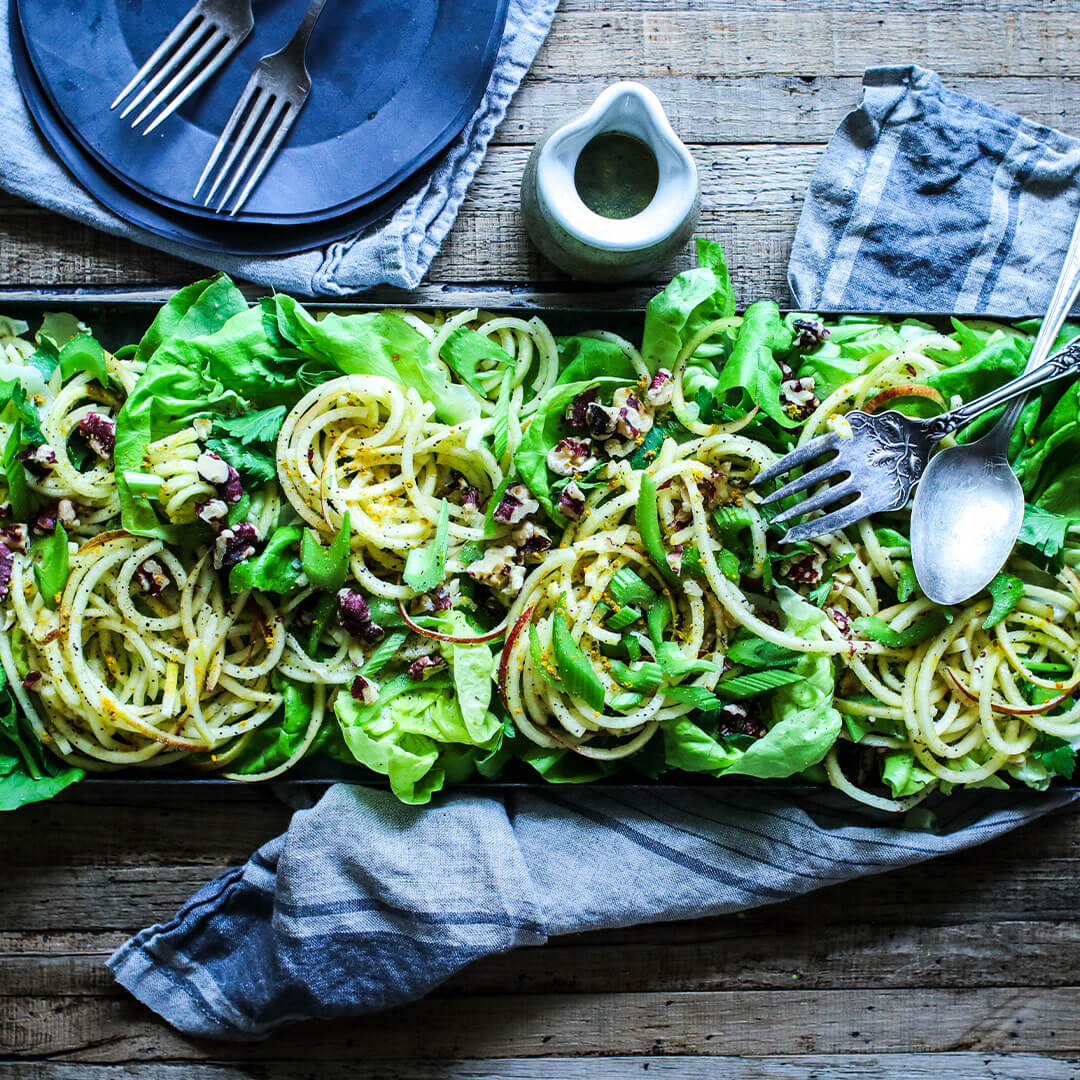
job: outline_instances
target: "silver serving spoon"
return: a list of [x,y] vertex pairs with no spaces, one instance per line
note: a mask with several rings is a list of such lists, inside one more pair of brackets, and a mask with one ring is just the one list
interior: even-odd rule
[[[911,518],[912,563],[923,593],[936,603],[949,605],[963,602],[987,586],[1003,566],[1018,538],[1024,513],[1024,495],[1007,457],[1009,439],[1027,398],[1015,398],[992,430],[974,443],[947,448],[932,458],[916,489]],[[1078,219],[1048,310],[1024,371],[1030,372],[1045,362],[1072,305],[1080,294],[1080,223]]]

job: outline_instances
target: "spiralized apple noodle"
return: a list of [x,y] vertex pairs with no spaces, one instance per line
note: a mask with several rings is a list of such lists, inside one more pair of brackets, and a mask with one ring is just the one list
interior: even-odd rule
[[[1041,734],[1080,741],[1079,579],[1069,564],[1055,577],[1014,556],[1009,568],[1024,581],[1024,597],[997,625],[986,627],[987,599],[953,610],[942,630],[915,646],[894,648],[852,633],[854,619],[873,615],[898,634],[941,609],[922,596],[892,603],[905,553],[880,540],[869,522],[815,541],[816,552],[836,564],[818,639],[782,628],[770,587],[773,557],[766,518],[750,482],[777,457],[771,448],[740,433],[755,412],[721,425],[702,422],[689,384],[696,353],[738,319],[723,319],[704,326],[676,359],[671,412],[693,435],[681,444],[667,438],[644,469],[613,459],[605,483],[588,491],[583,512],[531,569],[509,611],[499,674],[505,705],[518,732],[534,743],[602,762],[625,758],[656,737],[660,726],[694,711],[688,689],[715,690],[732,636],[741,629],[795,653],[830,657],[838,679],[834,708],[866,729],[858,738],[845,731],[824,762],[831,783],[860,801],[889,811],[910,808],[940,785],[981,783],[1021,761]],[[60,601],[40,595],[28,553],[15,555],[0,654],[9,685],[39,738],[64,760],[91,770],[188,761],[224,772],[283,704],[272,673],[313,686],[313,713],[300,743],[286,762],[244,780],[282,774],[310,749],[336,693],[364,664],[364,647],[333,623],[321,638],[332,654],[315,660],[299,642],[312,587],[276,600],[259,591],[231,596],[208,544],[187,552],[121,531],[113,467],[103,459],[80,471],[71,463],[68,440],[90,410],[114,418],[141,373],[135,360],[107,357],[110,386],[104,390],[83,373],[65,381],[57,370],[39,389],[42,433],[58,464],[30,485],[44,500],[70,499],[83,508]],[[483,507],[505,483],[524,430],[559,374],[559,348],[542,320],[483,316],[474,309],[448,315],[399,312],[428,342],[433,361],[459,327],[475,330],[497,345],[511,363],[481,363],[468,390],[479,406],[477,419],[445,424],[418,391],[375,375],[347,375],[316,385],[289,409],[276,443],[277,482],[253,493],[246,518],[264,540],[289,507],[328,544],[350,518],[352,583],[375,597],[408,602],[417,594],[401,580],[409,552],[432,541],[445,506],[449,517],[448,575],[465,573],[464,547],[506,544],[508,529],[485,520]],[[627,568],[643,580],[669,609],[661,637],[706,668],[645,693],[621,711],[609,704],[624,691],[610,670],[608,653],[629,630],[608,627],[611,580]],[[925,351],[957,348],[948,336],[914,337],[819,402],[798,434],[800,444],[843,422],[842,413],[928,392],[916,385],[943,366]],[[155,501],[166,522],[190,525],[215,490],[196,467],[207,434],[196,424],[149,445],[144,466],[163,481]],[[863,751],[907,750],[935,780],[905,800],[886,798],[855,785],[844,766],[845,743]],[[702,573],[673,584],[651,559],[634,515],[646,475],[653,481],[669,549],[696,548]],[[551,675],[555,613],[564,612],[571,637],[588,655],[605,691],[605,708],[595,709]],[[733,503],[747,523],[750,555],[736,581],[726,575],[713,512]],[[504,449],[497,459],[488,442],[499,400],[510,405]],[[443,499],[456,474],[479,496],[459,504]],[[25,362],[27,351],[5,337],[2,358],[8,367]],[[650,374],[634,346],[608,333],[640,374]],[[148,563],[162,572],[154,590],[139,586]],[[1020,683],[1041,689],[1046,700],[1033,705]],[[637,633],[644,656],[655,655],[656,643]],[[421,654],[411,637],[398,659]]]

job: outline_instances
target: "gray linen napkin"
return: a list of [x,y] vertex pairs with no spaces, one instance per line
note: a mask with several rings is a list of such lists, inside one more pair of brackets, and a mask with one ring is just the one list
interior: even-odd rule
[[311,810],[296,812],[287,833],[262,847],[245,866],[229,870],[206,886],[169,922],[143,930],[107,961],[121,984],[182,1032],[233,1040],[257,1039],[289,1021],[359,1014],[414,1000],[475,959],[560,934],[725,913],[782,901],[837,882],[894,869],[984,842],[1074,800],[1076,792],[981,791],[958,794],[940,805],[937,832],[915,832],[831,792],[800,798],[767,790],[732,789],[719,782],[709,789],[530,791],[501,795],[445,794],[427,808],[401,805],[387,790],[337,785]]
[[155,236],[122,220],[95,200],[68,173],[42,139],[27,110],[15,77],[8,32],[9,4],[0,3],[0,136],[4,149],[0,167],[0,188],[93,227],[278,290],[317,296],[346,295],[382,283],[411,289],[418,285],[450,229],[491,138],[550,28],[559,0],[510,0],[505,28],[493,74],[482,102],[462,133],[445,152],[430,179],[381,226],[306,252],[276,257],[233,257],[211,254]]
[[[287,1021],[363,1013],[415,999],[476,958],[574,931],[703,916],[777,902],[830,884],[907,865],[979,844],[1074,801],[1077,791],[971,791],[939,802],[934,831],[916,830],[825,791],[810,796],[775,788],[737,789],[718,781],[708,788],[599,788],[440,794],[429,808],[402,807],[386,790],[335,785],[312,810],[297,812],[287,833],[205,887],[170,922],[142,931],[108,961],[120,983],[185,1033],[254,1040]],[[800,307],[983,307],[1003,303],[996,289],[1027,290],[1015,304],[1026,309],[1051,286],[1061,255],[1034,256],[1048,242],[1064,253],[1075,213],[1071,177],[1077,157],[1065,138],[947,92],[929,72],[868,72],[867,102],[841,127],[811,188],[790,270]],[[980,251],[988,216],[1005,227],[992,259],[969,286],[966,253]],[[894,129],[885,163],[876,166],[874,133]],[[1055,240],[1050,221],[1066,223]]]
[[865,73],[862,103],[841,123],[813,177],[790,255],[788,279],[797,306],[807,310],[1035,314],[1045,312],[1080,209],[1080,141],[944,87],[937,74],[915,66],[872,68]]

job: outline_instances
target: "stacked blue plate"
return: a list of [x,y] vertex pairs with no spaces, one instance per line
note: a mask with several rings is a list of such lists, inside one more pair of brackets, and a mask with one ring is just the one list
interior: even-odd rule
[[145,137],[108,106],[187,9],[161,0],[87,0],[59,4],[52,0],[10,0],[12,46],[20,88],[42,133],[71,172],[102,203],[127,220],[158,235],[207,250],[241,254],[276,254],[299,250],[355,233],[389,215],[422,183],[477,108],[491,76],[505,20],[507,0],[364,0],[331,0],[313,33],[308,54],[313,90],[287,140],[241,212],[225,218],[191,198],[196,182],[259,57],[282,46],[299,23],[307,0],[260,0],[255,6],[255,29],[223,69],[156,130]]

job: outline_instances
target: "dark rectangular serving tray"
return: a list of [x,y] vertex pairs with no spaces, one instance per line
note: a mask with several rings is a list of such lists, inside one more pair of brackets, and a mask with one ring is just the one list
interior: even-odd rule
[[[173,295],[173,290],[126,291],[0,288],[0,314],[25,320],[33,327],[45,312],[63,310],[80,316],[107,348],[114,349],[139,340],[158,309]],[[303,301],[311,310],[376,311],[391,307],[420,310],[480,306],[483,310],[505,315],[540,315],[556,334],[565,335],[596,328],[610,329],[634,341],[640,337],[644,312],[641,308],[610,309],[600,305],[580,307],[564,303],[566,294],[554,297],[551,306],[538,306],[525,294],[519,303],[513,297],[498,304],[485,304],[466,293],[446,297],[449,302],[437,303],[407,299],[408,295],[381,303],[313,300]],[[241,786],[246,782],[184,770],[144,769],[101,775],[90,774],[85,781],[97,786],[129,787],[136,784],[167,787],[196,785]],[[387,780],[359,767],[354,769],[327,758],[305,759],[271,784],[322,785],[343,782],[375,787],[388,787]],[[587,786],[612,790],[712,788],[716,780],[707,785],[690,773],[684,781],[651,781],[643,777],[635,783],[622,778],[596,781]],[[550,789],[546,782],[527,779],[502,779],[455,784],[455,790],[473,791]],[[780,789],[790,793],[818,791],[814,785],[776,781],[732,781],[724,783],[725,789]],[[918,318],[944,330],[951,329],[949,322],[952,312],[850,312],[871,317]],[[1033,317],[1028,313],[1004,315],[957,315],[961,319],[975,318],[1014,322]],[[575,298],[585,300],[591,295],[584,291]],[[247,290],[252,297],[264,293]]]

